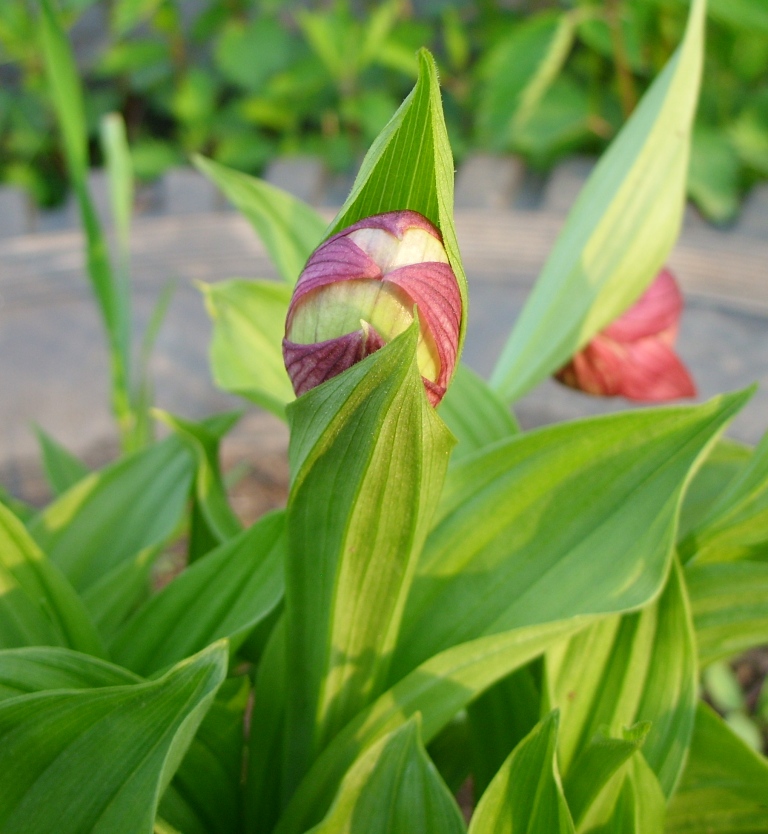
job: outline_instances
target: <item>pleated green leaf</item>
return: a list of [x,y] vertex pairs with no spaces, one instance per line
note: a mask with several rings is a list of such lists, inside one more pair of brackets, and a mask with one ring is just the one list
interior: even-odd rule
[[565,799],[556,760],[558,713],[554,711],[534,728],[513,751],[482,796],[474,812],[468,834],[516,834],[521,831],[530,834],[575,834],[574,824]]
[[179,763],[226,673],[227,647],[222,642],[178,665],[162,678],[151,682],[84,690],[54,690],[10,698],[0,703],[0,769],[4,775],[0,785],[0,829],[6,834],[54,832],[66,834],[152,834],[158,799]]
[[748,461],[723,488],[716,502],[711,506],[707,515],[680,543],[681,557],[686,561],[694,559],[699,563],[723,562],[753,557],[758,558],[768,553],[768,434],[766,434]]
[[747,465],[754,451],[750,447],[726,438],[721,438],[713,447],[688,486],[681,509],[678,533],[678,540],[682,541],[694,529],[703,523],[730,483]]
[[79,591],[84,590],[144,549],[165,540],[175,528],[184,510],[194,471],[193,458],[182,442],[172,437],[141,452],[127,456],[107,468],[89,475],[57,499],[29,523],[29,530],[36,541]]
[[251,224],[262,241],[284,280],[291,285],[295,283],[310,254],[320,243],[327,224],[310,206],[279,188],[200,156],[195,156],[194,161],[199,170],[215,183]]
[[623,778],[617,787],[618,791],[617,795],[608,797],[610,801],[601,808],[592,807],[591,812],[581,829],[588,834],[663,834],[666,808],[666,799],[656,778],[641,752],[636,752],[623,770]]
[[140,683],[142,678],[127,670],[101,659],[68,649],[56,647],[29,647],[29,648],[0,651],[0,701],[47,690],[57,690],[94,689]]
[[693,727],[697,688],[697,672],[694,640],[689,608],[680,569],[675,565],[665,590],[659,600],[636,614],[604,621],[549,652],[547,658],[547,678],[549,682],[551,703],[561,709],[563,722],[560,737],[560,762],[567,785],[572,778],[581,779],[579,772],[591,739],[605,727],[611,736],[619,736],[623,728],[639,722],[650,722],[651,727],[643,748],[643,754],[653,769],[666,796],[671,795],[681,775]]
[[285,322],[292,289],[276,282],[236,280],[201,285],[207,309],[213,322],[213,335],[210,350],[211,367],[215,382],[223,389],[247,398],[284,420],[286,404],[295,398],[291,383],[285,370],[281,346],[285,331]]
[[605,787],[627,762],[642,746],[651,726],[650,722],[643,722],[624,730],[619,738],[614,738],[599,732],[584,746],[570,769],[564,788],[568,804],[577,828],[582,829],[584,819]]
[[110,651],[117,662],[141,674],[149,675],[195,652],[222,637],[230,638],[235,649],[253,628],[271,612],[281,599],[283,590],[284,514],[280,511],[271,514],[197,561],[151,598],[130,618],[111,643]]
[[56,566],[52,564],[32,539],[22,523],[9,509],[0,504],[0,649],[39,645],[68,647],[90,654],[103,655],[104,647],[93,623],[80,598]]
[[56,495],[60,495],[76,483],[89,474],[89,469],[82,461],[66,449],[40,427],[34,426],[42,455],[42,461],[47,480],[51,488]]
[[155,410],[155,415],[172,429],[189,447],[197,462],[194,480],[193,509],[190,533],[189,556],[190,562],[242,531],[242,525],[232,509],[228,499],[219,465],[219,448],[221,439],[238,420],[242,416],[238,412],[218,416],[218,425],[216,431],[203,424],[191,422],[159,410]]
[[292,477],[287,519],[286,613],[288,672],[288,768],[299,775],[329,739],[382,690],[413,571],[440,494],[453,438],[428,402],[415,360],[416,322],[404,334],[362,362],[296,400],[288,412],[291,434],[289,453]]
[[393,681],[438,651],[481,635],[566,616],[628,610],[645,604],[661,586],[667,573],[681,495],[690,473],[703,452],[746,400],[748,393],[716,399],[702,406],[629,412],[525,433],[463,460],[449,471],[438,518],[424,548],[404,616],[402,634],[393,663]]
[[699,661],[703,665],[738,654],[750,648],[768,643],[768,564],[743,561],[729,564],[692,564],[686,567],[685,576],[692,607]]
[[477,796],[484,791],[514,748],[539,722],[542,710],[542,694],[540,685],[541,663],[535,662],[505,678],[483,693],[469,705],[467,712],[472,752],[471,767],[474,789]]
[[217,693],[171,783],[163,795],[159,809],[159,817],[185,834],[232,834],[241,830],[242,814],[241,782],[242,778],[244,735],[244,717],[250,693],[246,677],[226,679]]
[[439,406],[438,412],[458,441],[452,455],[452,463],[497,441],[506,439],[519,432],[519,427],[509,409],[489,387],[483,379],[465,365],[459,364],[446,394]]
[[149,597],[152,589],[152,568],[163,550],[162,544],[141,549],[135,556],[125,560],[86,588],[80,595],[92,619],[104,641],[108,644],[117,631],[138,606]]
[[[556,583],[534,604],[522,606],[516,619],[508,621],[491,612],[493,627],[510,629],[455,645],[430,658],[406,675],[411,664],[402,664],[404,677],[346,726],[321,755],[289,803],[278,829],[280,834],[300,834],[323,815],[344,772],[364,748],[420,710],[423,716],[425,742],[429,741],[476,696],[553,645],[600,619],[599,613],[586,614],[585,595],[597,580],[588,573],[593,566],[594,546],[585,546],[575,569],[589,576]],[[610,447],[614,420],[647,416],[648,422],[618,435],[625,437],[637,430],[646,443],[637,443],[636,460],[647,459],[652,425],[656,420],[659,438],[667,437],[665,473],[649,501],[655,512],[667,511],[670,516],[660,524],[661,538],[655,559],[647,555],[638,561],[618,544],[599,579],[605,583],[594,606],[605,615],[607,604],[616,605],[615,613],[648,604],[660,590],[667,575],[674,532],[674,519],[682,483],[701,452],[746,399],[744,394],[731,396],[694,409],[668,409],[636,415],[621,415],[601,421],[595,434]],[[648,481],[641,469],[632,474],[619,465],[608,482],[618,505],[622,502],[621,478],[636,479],[633,501]],[[662,731],[656,752],[658,768],[672,771],[677,748],[665,746],[671,734]],[[477,607],[492,606],[488,591],[477,592],[470,585],[477,571],[466,571],[461,577],[469,585],[467,599],[481,599]],[[522,487],[514,491],[515,508],[524,518],[529,508],[520,499],[525,493]],[[573,514],[580,514],[579,501],[590,502],[583,489],[568,499],[574,501]],[[510,584],[507,603],[513,610],[521,586]],[[490,452],[476,472],[480,482],[492,464]],[[529,564],[549,577],[538,550]],[[458,618],[460,596],[442,602]],[[502,472],[509,464],[494,446],[493,456]],[[411,630],[399,638],[399,646],[420,636]],[[493,521],[493,510],[484,510],[482,527]],[[557,534],[553,522],[539,528],[550,535]],[[656,713],[657,706],[649,694],[646,711]],[[625,560],[628,572],[608,569]],[[679,471],[675,457],[681,454],[686,465]],[[498,540],[507,542],[512,534],[508,529]],[[667,717],[676,729],[677,714]],[[472,528],[469,524],[460,534],[469,536]],[[534,433],[511,443],[539,437]],[[586,456],[596,447],[586,443]],[[459,642],[461,631],[448,638]],[[670,698],[677,698],[680,692],[673,688]],[[565,458],[572,456],[575,450],[568,447]],[[658,497],[662,485],[668,497]],[[547,617],[552,621],[529,626]],[[563,433],[552,446],[559,448]],[[556,469],[555,460],[544,465]],[[672,668],[673,681],[680,670]],[[603,536],[614,528],[602,528]],[[392,668],[392,680],[399,670]],[[592,538],[587,544],[597,546]]]
[[705,0],[694,0],[684,41],[644,97],[636,111],[599,162],[575,204],[535,286],[493,371],[491,384],[505,402],[512,402],[567,362],[579,348],[636,300],[661,269],[678,235],[685,202],[691,127],[697,101],[702,60]]
[[698,709],[689,758],[682,781],[668,808],[665,830],[666,834],[760,834],[768,829],[768,761],[750,748],[703,702]]
[[324,815],[344,774],[363,750],[419,712],[423,718],[422,731],[425,743],[430,742],[454,716],[479,694],[556,643],[594,622],[595,618],[577,617],[567,620],[522,628],[468,642],[441,653],[423,664],[382,695],[344,728],[322,753],[289,802],[275,834],[301,834]]
[[331,235],[366,217],[385,212],[409,209],[418,212],[428,218],[441,232],[449,261],[458,281],[464,313],[461,320],[460,347],[463,343],[467,318],[467,282],[460,256],[453,217],[454,165],[443,114],[436,66],[433,57],[425,48],[419,52],[419,76],[415,87],[379,135],[367,153],[350,194],[328,231]]
[[418,717],[388,735],[370,749],[353,765],[345,776],[333,805],[322,823],[311,829],[311,834],[418,834],[463,834],[466,830],[459,808],[424,750],[420,737]]

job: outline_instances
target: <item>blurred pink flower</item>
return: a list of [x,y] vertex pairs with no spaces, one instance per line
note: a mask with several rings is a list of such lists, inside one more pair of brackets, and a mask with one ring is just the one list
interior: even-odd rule
[[598,334],[556,374],[555,378],[567,386],[598,396],[621,396],[635,401],[658,402],[696,396],[696,387],[688,371],[673,349],[683,306],[682,295],[671,272],[664,268],[635,304]]
[[456,365],[462,308],[458,284],[444,248],[439,230],[418,212],[404,210],[367,217],[328,239],[311,255],[297,283],[289,307],[283,349],[285,365],[297,396],[341,373],[392,340],[410,326],[417,306],[420,328],[416,358],[429,401],[434,406],[441,401]]

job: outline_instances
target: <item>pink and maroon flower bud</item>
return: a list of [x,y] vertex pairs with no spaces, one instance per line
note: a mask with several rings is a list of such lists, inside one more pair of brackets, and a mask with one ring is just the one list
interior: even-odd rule
[[436,406],[444,395],[456,365],[462,309],[459,288],[437,228],[421,214],[405,210],[373,216],[360,221],[326,240],[310,257],[296,285],[287,315],[283,352],[286,368],[297,396],[334,377],[391,341],[411,324],[417,307],[420,330],[417,347],[417,361],[430,403]]
[[683,302],[681,293],[671,272],[665,269],[661,271],[652,284],[634,305],[606,328],[600,332],[555,375],[561,383],[591,394],[605,396],[622,396],[635,401],[658,402],[696,396],[696,390],[693,380],[674,349]]

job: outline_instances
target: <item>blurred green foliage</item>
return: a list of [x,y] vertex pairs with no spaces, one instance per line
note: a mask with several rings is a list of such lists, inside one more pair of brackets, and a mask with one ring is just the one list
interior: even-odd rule
[[[121,111],[126,123],[137,177],[150,180],[196,151],[250,173],[259,173],[273,156],[300,153],[318,154],[332,171],[350,171],[413,84],[416,73],[416,49],[426,44],[439,59],[449,133],[457,158],[472,150],[522,154],[535,168],[546,169],[570,152],[598,153],[614,135],[680,38],[687,10],[686,0],[484,0],[469,4],[451,0],[337,0],[325,3],[284,0],[59,0],[74,43],[87,92],[86,105],[93,164],[102,164],[97,136],[100,119],[108,111]],[[716,222],[727,222],[736,215],[741,197],[757,179],[768,177],[768,7],[764,0],[710,0],[704,87],[694,140],[689,192],[704,213]],[[25,187],[41,205],[58,203],[66,190],[64,166],[43,73],[36,0],[4,0],[0,5],[0,179]]]

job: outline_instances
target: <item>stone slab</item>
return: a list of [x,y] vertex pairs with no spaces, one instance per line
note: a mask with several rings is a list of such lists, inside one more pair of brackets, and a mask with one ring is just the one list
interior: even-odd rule
[[507,209],[511,206],[524,179],[525,167],[521,158],[513,156],[500,156],[485,154],[474,154],[467,158],[458,169],[455,185],[455,205],[457,210],[468,209],[485,209],[497,211]]

